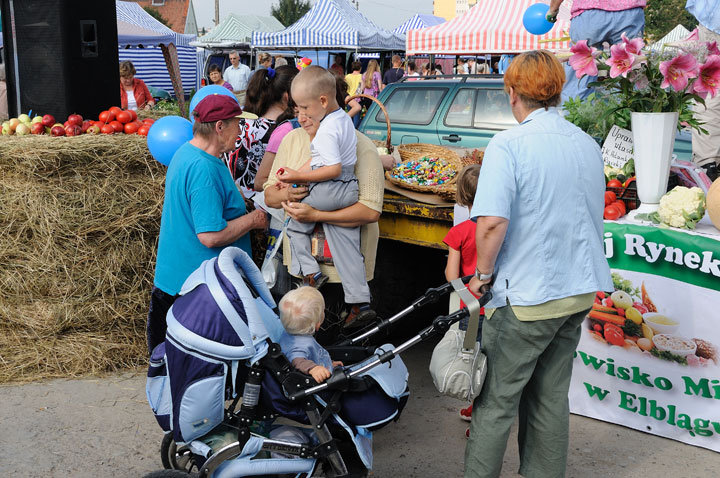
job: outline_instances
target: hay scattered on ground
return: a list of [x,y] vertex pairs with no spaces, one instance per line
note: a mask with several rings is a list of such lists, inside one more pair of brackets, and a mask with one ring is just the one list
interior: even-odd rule
[[164,168],[150,156],[143,136],[91,136],[67,138],[40,136],[0,138],[0,329],[0,383],[101,373],[145,363],[145,319],[152,281],[163,194]]

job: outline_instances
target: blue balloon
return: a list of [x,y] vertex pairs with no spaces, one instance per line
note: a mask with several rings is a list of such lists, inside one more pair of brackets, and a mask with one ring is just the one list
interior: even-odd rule
[[191,100],[189,108],[190,116],[190,121],[194,124],[194,118],[192,112],[200,101],[206,97],[213,94],[225,95],[233,98],[237,103],[237,99],[231,91],[224,87],[219,85],[208,85],[198,90]]
[[542,3],[536,3],[527,8],[523,16],[523,25],[528,32],[535,35],[542,35],[550,31],[554,25],[554,24],[545,19],[549,9],[549,5]]
[[170,164],[172,158],[177,150],[184,144],[193,138],[192,125],[187,119],[177,116],[167,116],[156,120],[148,131],[147,140],[147,145],[153,157],[159,162],[167,166]]

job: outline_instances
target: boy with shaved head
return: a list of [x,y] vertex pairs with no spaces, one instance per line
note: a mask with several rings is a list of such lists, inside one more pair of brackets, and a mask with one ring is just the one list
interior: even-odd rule
[[[358,201],[358,182],[354,172],[357,159],[356,152],[357,140],[352,120],[339,105],[336,99],[336,80],[333,74],[319,66],[307,66],[294,78],[291,89],[291,96],[298,109],[300,124],[320,124],[311,142],[311,158],[298,171],[288,168],[278,169],[278,179],[289,184],[308,183],[309,195],[302,201],[321,211],[333,211],[350,206]],[[347,326],[375,319],[375,314],[370,308],[370,293],[365,274],[364,259],[360,251],[360,228],[323,224],[335,265],[341,280],[346,303],[351,306],[350,313],[345,322]],[[327,282],[327,277],[320,272],[319,266],[312,254],[311,237],[316,223],[303,223],[290,219],[287,229],[287,234],[292,248],[290,274],[303,277],[304,284],[318,288]]]

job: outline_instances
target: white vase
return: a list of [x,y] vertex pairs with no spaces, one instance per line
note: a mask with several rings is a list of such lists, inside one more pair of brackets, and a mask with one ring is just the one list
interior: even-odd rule
[[649,213],[658,210],[660,198],[666,193],[678,120],[678,112],[664,113],[647,113],[631,112],[631,127],[633,135],[633,155],[635,167],[637,192],[641,205],[635,213]]

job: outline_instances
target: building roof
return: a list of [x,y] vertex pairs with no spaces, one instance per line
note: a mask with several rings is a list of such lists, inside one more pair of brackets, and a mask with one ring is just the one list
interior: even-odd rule
[[[197,27],[195,20],[194,9],[191,13],[192,22],[188,22],[188,11],[193,8],[191,0],[130,0],[144,8],[149,7],[155,9],[161,14],[163,18],[167,20],[171,29],[176,32],[197,35]],[[194,31],[187,31],[187,28],[194,29]]]

